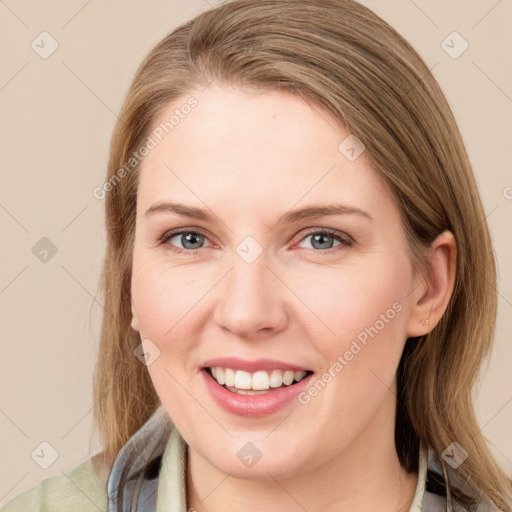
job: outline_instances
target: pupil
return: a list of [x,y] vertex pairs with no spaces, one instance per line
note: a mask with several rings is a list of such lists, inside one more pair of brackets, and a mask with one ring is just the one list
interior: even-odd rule
[[187,247],[187,244],[190,243],[193,245],[198,243],[197,240],[203,235],[198,235],[191,233],[187,233],[186,235],[182,235],[182,243],[184,247],[192,249],[196,248],[198,247]]
[[332,246],[332,237],[329,235],[321,234],[323,233],[319,233],[313,236],[313,243],[317,242],[318,240],[320,241],[320,245],[324,244],[325,245],[326,244],[325,239],[330,239],[331,243],[327,243],[327,247],[320,247],[323,248],[331,248]]

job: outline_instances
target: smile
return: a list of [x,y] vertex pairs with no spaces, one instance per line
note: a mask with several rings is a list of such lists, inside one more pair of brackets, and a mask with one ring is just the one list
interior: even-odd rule
[[223,386],[231,392],[240,394],[249,395],[264,394],[268,393],[271,388],[281,388],[285,386],[289,386],[299,382],[312,372],[304,370],[297,371],[276,369],[270,370],[260,370],[252,373],[244,370],[237,370],[230,368],[212,367],[207,369],[211,376],[216,380],[219,385]]
[[300,407],[300,402],[295,398],[309,386],[314,374],[311,370],[257,370],[253,372],[215,366],[212,367],[203,367],[199,373],[203,378],[206,393],[212,398],[214,402],[226,412],[236,415],[255,418],[267,416],[277,412],[286,406],[294,403]]

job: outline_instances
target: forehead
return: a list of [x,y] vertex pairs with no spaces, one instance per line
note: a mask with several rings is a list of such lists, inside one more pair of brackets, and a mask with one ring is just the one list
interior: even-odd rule
[[[309,154],[313,148],[315,153],[333,145],[335,150],[340,133],[336,134],[337,123],[331,114],[307,103],[301,98],[290,93],[274,91],[251,91],[210,86],[204,91],[180,97],[165,109],[154,125],[165,128],[165,123],[173,118],[173,125],[169,133],[164,133],[162,141],[158,145],[147,157],[147,163],[179,145],[184,152],[190,152],[190,156],[199,157],[198,148],[218,156],[233,155],[242,152],[253,157],[259,154],[262,160],[268,159],[277,149],[282,157],[284,152],[291,159],[299,155]],[[189,110],[184,108],[189,97],[194,97],[196,105]],[[189,112],[180,116],[175,115],[181,110]]]
[[[166,108],[153,127],[161,130],[167,126],[168,130],[145,158],[141,166],[138,195],[138,204],[146,209],[155,201],[172,198],[189,201],[203,207],[198,199],[220,206],[240,209],[267,208],[276,205],[289,208],[298,202],[338,202],[345,197],[355,201],[371,203],[377,193],[385,193],[381,181],[371,167],[364,153],[354,160],[349,160],[339,146],[351,135],[337,121],[332,114],[288,92],[274,91],[249,91],[230,88],[210,87],[204,91],[181,97]],[[178,112],[191,96],[195,101],[195,107]],[[169,130],[169,121],[173,115],[175,122]]]

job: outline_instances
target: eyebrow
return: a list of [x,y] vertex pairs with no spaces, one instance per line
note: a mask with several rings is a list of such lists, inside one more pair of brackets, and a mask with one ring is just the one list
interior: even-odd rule
[[[290,211],[280,216],[276,224],[288,223],[292,223],[307,219],[317,218],[322,216],[355,214],[366,218],[371,221],[375,219],[366,211],[359,208],[347,205],[335,203],[336,204],[318,205],[314,205]],[[211,222],[213,221],[213,216],[209,214],[207,210],[176,202],[161,202],[153,205],[144,213],[145,217],[158,213],[172,213],[186,217]]]

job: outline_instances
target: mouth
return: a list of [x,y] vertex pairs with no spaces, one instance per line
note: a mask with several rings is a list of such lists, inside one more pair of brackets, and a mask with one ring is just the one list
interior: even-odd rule
[[215,367],[204,367],[203,369],[210,378],[214,380],[217,384],[233,394],[242,395],[261,395],[270,394],[284,388],[291,388],[314,373],[309,370],[283,370],[278,368],[267,370],[259,370],[252,372],[230,368],[217,366]]

